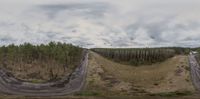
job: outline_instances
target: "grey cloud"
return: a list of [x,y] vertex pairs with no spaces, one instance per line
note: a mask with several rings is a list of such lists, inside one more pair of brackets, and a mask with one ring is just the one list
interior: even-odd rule
[[[166,37],[166,39],[164,39],[163,40],[162,34],[166,32],[166,31],[170,31],[174,32],[174,37],[179,36],[184,36],[184,34],[182,35],[177,35],[175,34],[179,32],[180,31],[186,31],[195,30],[199,28],[200,27],[200,23],[196,21],[197,22],[190,21],[192,22],[187,22],[187,24],[183,24],[179,23],[174,25],[175,26],[169,27],[169,24],[174,21],[175,18],[170,17],[172,18],[166,18],[166,19],[159,22],[152,23],[148,24],[144,22],[145,20],[142,21],[140,20],[135,23],[130,25],[125,28],[126,31],[129,36],[129,38],[135,40],[133,39],[138,37],[134,37],[135,32],[140,28],[143,28],[147,30],[149,36],[157,42],[163,43],[168,42],[171,40],[170,37]],[[188,38],[184,39],[185,40],[195,40],[195,37],[186,37]],[[169,39],[168,41],[167,39],[168,39]]]
[[0,22],[0,27],[9,27],[14,25],[14,23],[4,22]]
[[71,43],[72,43],[79,46],[83,47],[87,47],[87,48],[91,46],[94,46],[93,42],[92,44],[91,41],[90,42],[88,38],[71,38]]
[[65,11],[69,11],[71,15],[72,14],[82,14],[83,16],[92,17],[100,17],[104,16],[104,13],[109,9],[109,5],[105,3],[95,2],[97,3],[79,3],[63,4],[56,4],[40,5],[35,7],[43,11],[47,14],[50,19],[51,17],[51,19],[56,17],[56,15],[60,13]]
[[17,39],[12,38],[11,36],[5,35],[4,36],[0,36],[0,45],[4,45],[11,44],[18,41],[15,40]]
[[[167,1],[153,0],[148,1],[144,0],[108,0],[70,0],[74,2],[73,3],[68,0],[51,0],[51,2],[47,1],[39,0],[40,1],[30,0],[35,3],[29,3],[25,0],[21,0],[21,4],[15,5],[19,0],[11,1],[7,3],[12,5],[4,5],[2,1],[0,1],[0,45],[4,45],[8,43],[21,43],[25,42],[38,43],[45,43],[51,41],[57,41],[76,44],[81,46],[88,47],[140,47],[169,46],[200,46],[200,21],[197,20],[200,18],[199,10],[200,8],[196,0],[171,0]],[[8,10],[4,9],[9,6]],[[10,2],[16,2],[11,4]]]
[[6,42],[11,42],[15,41],[15,40],[9,37],[2,37],[4,38],[0,38],[0,41],[6,43],[4,42],[8,43]]

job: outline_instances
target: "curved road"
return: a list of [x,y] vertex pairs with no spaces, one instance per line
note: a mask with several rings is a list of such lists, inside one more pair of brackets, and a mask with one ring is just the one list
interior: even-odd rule
[[20,81],[10,74],[5,70],[1,68],[0,71],[0,92],[2,93],[15,95],[32,96],[60,96],[70,94],[81,90],[83,87],[84,86],[87,72],[88,57],[88,53],[89,52],[85,51],[84,56],[81,63],[71,75],[69,76],[64,77],[63,79],[55,82],[51,82],[42,84],[36,84]]
[[200,66],[197,60],[196,59],[196,54],[198,53],[193,53],[191,52],[189,56],[189,62],[191,73],[192,80],[195,88],[199,91],[200,91]]

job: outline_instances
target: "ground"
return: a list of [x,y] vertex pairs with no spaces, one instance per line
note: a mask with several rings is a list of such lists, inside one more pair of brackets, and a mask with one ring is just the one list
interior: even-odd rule
[[169,59],[164,62],[151,65],[137,66],[138,67],[127,65],[123,65],[109,60],[93,52],[90,52],[89,57],[88,69],[85,88],[84,87],[82,91],[69,96],[47,97],[31,97],[15,96],[11,96],[1,95],[0,99],[6,99],[4,98],[13,99],[36,99],[34,98],[41,99],[39,98],[46,99],[199,99],[199,95],[195,94],[195,90],[190,79],[190,75],[188,63],[188,57],[184,55],[179,55]]
[[107,95],[107,94],[116,95],[114,94],[121,95],[134,95],[153,94],[157,95],[156,94],[160,95],[167,93],[179,93],[179,92],[183,94],[186,93],[191,93],[191,94],[196,91],[195,90],[190,79],[190,75],[188,63],[188,57],[183,55],[179,55],[169,59],[164,62],[151,65],[137,66],[138,67],[127,65],[123,65],[109,60],[93,52],[90,52],[88,69],[87,84],[86,90],[90,91],[94,91],[100,94]]

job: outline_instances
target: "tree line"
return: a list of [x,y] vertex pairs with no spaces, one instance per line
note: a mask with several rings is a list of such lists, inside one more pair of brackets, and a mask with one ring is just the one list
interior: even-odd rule
[[117,62],[128,64],[134,65],[136,66],[141,65],[152,64],[157,62],[161,62],[171,57],[172,57],[177,53],[181,53],[177,50],[168,48],[133,48],[123,49],[125,48],[120,49],[104,48],[94,48],[96,49],[91,49],[95,52],[99,53],[101,55]]

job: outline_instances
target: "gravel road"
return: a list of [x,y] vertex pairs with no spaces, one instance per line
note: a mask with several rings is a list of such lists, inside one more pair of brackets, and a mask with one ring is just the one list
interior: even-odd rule
[[190,53],[189,58],[189,62],[191,71],[191,75],[193,83],[195,87],[199,92],[200,90],[200,66],[195,57],[196,57],[196,54],[194,53]]

